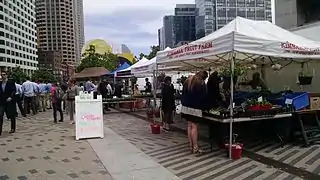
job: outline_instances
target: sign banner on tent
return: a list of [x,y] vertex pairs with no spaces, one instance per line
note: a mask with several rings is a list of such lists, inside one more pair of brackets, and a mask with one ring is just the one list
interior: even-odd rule
[[167,57],[170,58],[176,58],[190,55],[199,54],[208,53],[213,47],[213,42],[206,42],[204,43],[198,44],[194,44],[183,46],[179,48],[174,49],[167,52]]

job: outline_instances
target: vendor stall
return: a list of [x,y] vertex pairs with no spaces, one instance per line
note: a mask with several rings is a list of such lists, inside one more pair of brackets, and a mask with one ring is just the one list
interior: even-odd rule
[[[208,120],[217,121],[230,124],[229,137],[229,144],[233,144],[232,138],[233,136],[233,122],[238,122],[262,120],[267,118],[277,118],[290,117],[292,113],[307,108],[310,104],[308,93],[296,94],[289,91],[280,93],[280,97],[268,99],[268,96],[260,95],[258,96],[246,97],[236,105],[235,86],[238,78],[236,72],[238,67],[248,68],[254,66],[261,68],[262,79],[263,77],[263,68],[270,65],[274,70],[279,71],[287,65],[291,63],[297,63],[301,64],[302,69],[307,62],[320,60],[320,43],[301,37],[279,27],[267,21],[256,21],[238,17],[222,28],[205,37],[185,45],[173,49],[169,51],[158,52],[156,60],[158,66],[173,66],[180,67],[180,70],[205,70],[210,68],[219,70],[229,68],[228,74],[229,78],[225,76],[224,81],[229,80],[229,84],[230,104],[225,109],[229,115],[221,118],[208,117],[206,113],[191,114]],[[260,117],[256,115],[252,117],[236,117],[240,111],[248,112],[250,110],[255,113],[262,113]],[[280,108],[281,113],[273,110],[277,108]],[[231,145],[228,153],[231,157]],[[247,98],[255,102],[247,102]],[[301,77],[306,75],[302,72]],[[301,81],[299,85],[304,85]],[[263,113],[267,112],[267,116]],[[301,126],[303,132],[303,126]]]

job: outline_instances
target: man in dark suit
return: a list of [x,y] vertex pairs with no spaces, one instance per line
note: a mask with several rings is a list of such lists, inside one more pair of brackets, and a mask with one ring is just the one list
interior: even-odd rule
[[14,99],[14,97],[16,93],[16,89],[15,84],[13,81],[9,81],[8,78],[8,74],[4,71],[1,72],[1,76],[0,99],[0,135],[2,134],[2,130],[4,113],[6,113],[7,117],[11,120],[11,131],[10,129],[9,133],[14,133],[16,128],[16,105]]

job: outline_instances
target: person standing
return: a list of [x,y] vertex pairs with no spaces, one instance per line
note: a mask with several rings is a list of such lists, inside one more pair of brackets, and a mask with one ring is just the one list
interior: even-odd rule
[[52,107],[53,111],[54,123],[57,123],[57,111],[58,111],[60,115],[60,119],[59,122],[63,122],[63,117],[62,104],[62,100],[64,96],[64,92],[63,91],[60,87],[55,84],[53,84],[51,90]]
[[[16,103],[23,117],[26,117],[25,111],[22,105],[22,86],[18,83],[15,82],[16,89],[15,100]],[[18,111],[16,111],[16,115],[18,115]]]
[[207,91],[205,81],[208,77],[208,73],[205,71],[201,71],[190,77],[184,82],[183,89],[181,99],[182,108],[181,109],[182,117],[184,117],[188,123],[188,129],[187,129],[190,146],[192,153],[200,153],[203,151],[199,149],[198,142],[198,125],[197,125],[201,119],[198,115],[202,114],[202,110],[206,110],[207,106]]
[[167,76],[166,78],[165,76],[164,82],[162,85],[161,96],[162,94],[161,108],[163,112],[163,129],[169,131],[170,129],[171,124],[173,124],[173,113],[175,110],[175,95],[174,97],[175,91],[173,86],[171,83],[171,77]]
[[79,89],[77,85],[75,83],[77,82],[73,79],[71,79],[68,84],[69,84],[68,90],[65,92],[67,93],[66,96],[68,104],[68,108],[71,124],[74,124],[74,120],[75,106],[75,98],[79,93]]
[[42,80],[38,81],[40,82],[39,85],[39,111],[42,112],[42,111],[45,112],[47,107],[46,98],[48,92],[47,91],[47,84],[43,83],[43,81]]
[[93,91],[94,91],[95,87],[96,86],[92,83],[91,79],[88,79],[86,83],[85,84],[85,91],[87,91],[89,93]]
[[[66,92],[68,88],[68,87],[67,83],[63,82],[61,82],[59,86],[63,91],[65,94]],[[67,103],[66,99],[63,99],[62,102],[62,108],[65,112],[67,109]]]
[[[145,78],[146,85],[145,86],[145,93],[150,94],[152,91],[152,87],[151,83],[150,83],[148,78]],[[149,107],[150,107],[151,103],[150,105],[151,99],[152,98],[147,98],[146,102],[146,106]]]
[[16,93],[16,89],[15,84],[13,81],[8,81],[8,76],[6,72],[2,70],[1,74],[1,78],[0,97],[0,135],[2,134],[3,120],[4,114],[5,112],[7,116],[11,121],[11,131],[10,129],[9,133],[14,133],[16,129],[16,105],[14,99]]
[[39,84],[38,84],[39,82],[35,80],[33,80],[32,83],[35,88],[35,95],[34,97],[35,101],[34,99],[35,103],[35,110],[36,114],[38,113],[40,105],[39,98]]
[[29,77],[27,77],[27,79],[22,85],[22,92],[24,97],[23,102],[24,100],[24,106],[25,114],[29,114],[31,109],[33,115],[37,114],[36,113],[36,104],[35,99],[37,88],[33,82],[31,82]]
[[46,84],[46,92],[47,90],[46,97],[46,107],[48,107],[48,109],[52,109],[52,105],[51,94],[51,90],[52,86],[51,82],[48,81]]

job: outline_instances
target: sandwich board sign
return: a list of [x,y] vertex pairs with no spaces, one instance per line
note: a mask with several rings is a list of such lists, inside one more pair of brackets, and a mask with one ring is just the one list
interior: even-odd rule
[[97,99],[93,99],[93,93],[81,92],[79,92],[79,96],[76,96],[75,101],[75,114],[76,136],[76,140],[82,139],[93,138],[102,138],[104,137],[104,133],[103,128],[104,130],[103,121],[103,111],[102,96],[98,94]]

